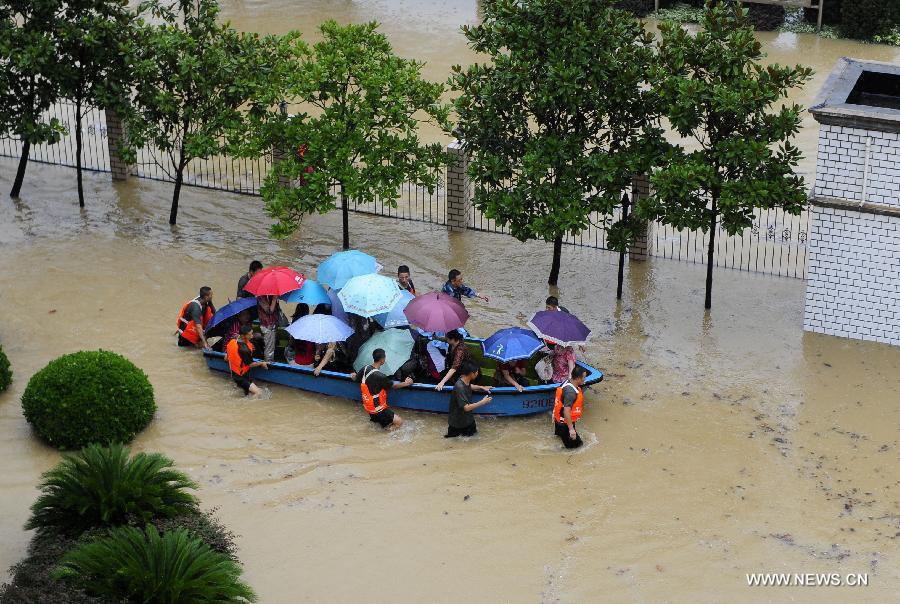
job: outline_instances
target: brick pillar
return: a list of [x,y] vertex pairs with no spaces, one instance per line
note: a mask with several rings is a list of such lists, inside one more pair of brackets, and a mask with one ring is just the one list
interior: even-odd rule
[[[640,227],[633,243],[629,249],[629,260],[643,261],[648,259],[652,253],[652,223],[648,221],[644,221]],[[635,175],[632,179],[632,185],[631,200],[633,209],[641,199],[648,197],[650,193],[650,184],[649,175],[645,174]]]
[[460,141],[455,140],[447,146],[447,151],[451,156],[451,160],[447,168],[447,181],[446,210],[447,226],[451,232],[461,232],[467,230],[470,216],[469,179],[467,174],[468,162],[468,157],[464,150]]
[[[284,160],[288,156],[288,152],[279,147],[272,148],[272,166],[274,171],[280,162]],[[289,187],[293,184],[291,180],[288,176],[281,175],[278,179],[279,185],[283,187]]]
[[117,151],[123,146],[124,136],[124,126],[123,121],[119,115],[112,109],[106,109],[106,128],[108,151],[110,162],[110,170],[112,180],[127,180],[130,174],[131,166],[120,158]]

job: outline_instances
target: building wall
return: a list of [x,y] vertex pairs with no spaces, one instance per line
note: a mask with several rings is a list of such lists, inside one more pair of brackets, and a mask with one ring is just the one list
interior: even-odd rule
[[[900,345],[900,215],[883,215],[843,208],[815,206],[811,208],[811,227],[804,325],[804,330],[832,335]],[[898,206],[898,196],[895,192],[889,205]],[[847,189],[844,194],[851,195],[853,189]],[[819,187],[819,178],[817,174],[817,191]]]
[[[827,124],[820,124],[818,154],[814,195],[818,198],[830,198],[879,204],[900,208],[900,134]],[[866,171],[866,149],[868,141],[868,177],[864,179]]]

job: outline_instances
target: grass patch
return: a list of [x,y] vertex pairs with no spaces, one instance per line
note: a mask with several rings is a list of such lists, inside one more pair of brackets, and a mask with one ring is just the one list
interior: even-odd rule
[[649,15],[660,20],[672,21],[678,23],[698,23],[702,20],[704,8],[696,7],[685,4],[678,4],[669,8],[662,8],[658,11]]

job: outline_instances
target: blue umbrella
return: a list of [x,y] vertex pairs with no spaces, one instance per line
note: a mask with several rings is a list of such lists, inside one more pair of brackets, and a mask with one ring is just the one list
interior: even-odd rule
[[349,325],[349,318],[338,296],[338,290],[332,289],[327,291],[327,293],[331,306],[331,314],[345,323]]
[[357,250],[349,250],[335,253],[320,264],[317,270],[317,281],[334,289],[342,289],[348,280],[356,276],[377,272],[379,266],[374,257]]
[[372,273],[354,277],[348,281],[338,294],[340,300],[345,311],[364,317],[370,317],[390,311],[401,298],[401,291],[396,282],[392,278]]
[[204,334],[209,337],[223,335],[229,324],[228,321],[244,310],[257,306],[257,301],[255,297],[248,297],[246,298],[241,298],[218,309],[207,326]]
[[502,362],[507,362],[529,358],[545,344],[530,330],[517,327],[501,329],[482,342],[484,356],[496,359]]
[[404,327],[409,325],[408,320],[403,312],[403,310],[406,306],[414,297],[410,292],[403,290],[399,300],[390,311],[372,317],[384,328]]
[[290,292],[280,297],[283,301],[291,303],[305,303],[312,309],[319,304],[332,304],[325,289],[317,281],[307,279],[300,289]]
[[343,342],[355,331],[339,319],[331,315],[308,315],[298,319],[285,329],[293,338],[321,344],[335,342]]

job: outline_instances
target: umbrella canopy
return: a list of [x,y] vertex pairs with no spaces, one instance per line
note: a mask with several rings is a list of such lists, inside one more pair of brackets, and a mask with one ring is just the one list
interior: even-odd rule
[[379,266],[374,257],[357,250],[349,250],[335,253],[320,264],[317,270],[317,281],[334,289],[341,289],[353,277],[377,272]]
[[285,329],[293,338],[321,344],[344,341],[354,333],[353,329],[339,319],[331,315],[308,315],[298,319]]
[[569,313],[557,311],[540,311],[535,314],[527,324],[540,338],[565,346],[570,346],[587,341],[591,334],[591,330],[575,316]]
[[530,358],[536,352],[545,344],[530,330],[517,327],[512,327],[498,331],[482,342],[484,356],[496,359],[502,362],[506,362]]
[[331,315],[339,319],[349,325],[349,318],[338,296],[339,290],[331,289],[327,293],[331,306]]
[[409,323],[417,326],[427,331],[447,332],[463,326],[468,319],[469,315],[462,303],[452,296],[439,292],[430,292],[419,296],[409,302],[404,311]]
[[319,304],[332,304],[325,289],[317,281],[306,279],[300,289],[293,290],[282,296],[282,300],[291,303],[305,303],[312,309]]
[[412,336],[407,329],[389,329],[375,334],[361,346],[354,364],[354,369],[359,372],[364,366],[372,363],[373,359],[372,354],[375,349],[380,348],[386,352],[386,361],[380,370],[387,376],[393,375],[410,357],[414,343]]
[[354,277],[348,280],[343,288],[339,291],[338,296],[345,311],[365,317],[369,317],[390,311],[401,298],[401,291],[395,281],[388,277],[372,273]]
[[223,335],[229,325],[229,320],[237,315],[244,310],[257,306],[256,298],[249,297],[247,298],[241,298],[218,309],[211,319],[205,330],[205,335],[209,337]]
[[390,311],[376,315],[373,317],[383,328],[404,327],[410,324],[403,311],[408,304],[415,297],[409,291],[401,290],[401,296],[399,300]]
[[267,295],[280,296],[295,290],[299,289],[303,286],[305,279],[303,275],[287,267],[268,267],[260,270],[249,280],[244,289],[256,296],[262,296]]

